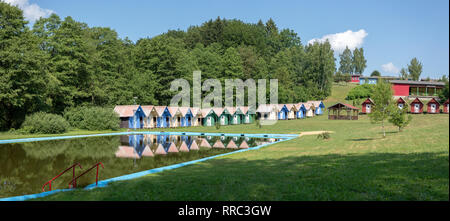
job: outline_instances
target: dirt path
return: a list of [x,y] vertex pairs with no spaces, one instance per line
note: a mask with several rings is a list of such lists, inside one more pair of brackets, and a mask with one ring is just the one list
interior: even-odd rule
[[330,133],[334,133],[334,131],[309,131],[305,132],[301,132],[299,135],[299,137],[306,135],[316,135],[326,132]]

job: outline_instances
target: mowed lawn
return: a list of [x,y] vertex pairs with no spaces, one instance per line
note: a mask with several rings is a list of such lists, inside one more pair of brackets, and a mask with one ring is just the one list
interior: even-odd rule
[[170,129],[164,131],[188,131],[246,133],[287,133],[292,134],[305,131],[329,130],[334,132],[329,140],[320,140],[315,136],[305,136],[254,150],[221,157],[173,170],[150,175],[133,180],[111,183],[108,187],[89,190],[79,190],[55,194],[38,200],[203,200],[368,200],[449,200],[449,116],[445,114],[429,115],[415,115],[410,125],[401,133],[393,126],[387,126],[387,137],[383,139],[380,125],[371,124],[367,116],[362,116],[356,121],[329,121],[325,115],[307,119],[280,121],[275,125],[258,128],[254,125],[245,125],[223,126],[218,130],[214,127],[196,127],[180,129]]

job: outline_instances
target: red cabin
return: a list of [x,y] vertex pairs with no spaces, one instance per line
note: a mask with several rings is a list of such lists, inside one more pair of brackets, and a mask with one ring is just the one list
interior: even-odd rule
[[365,114],[371,113],[372,106],[374,106],[374,105],[373,101],[369,98],[367,98],[362,104],[362,113]]
[[423,113],[423,108],[424,104],[417,98],[410,104],[411,106],[411,113]]
[[397,105],[399,109],[402,109],[408,105],[405,100],[401,97],[397,100]]
[[350,82],[355,83],[359,83],[360,81],[360,76],[362,75],[360,75],[354,74],[356,75],[351,75],[351,79]]
[[440,106],[439,102],[437,102],[433,97],[427,104],[427,113],[433,114],[441,112],[440,111]]
[[449,99],[447,99],[443,104],[443,113],[447,113],[448,115],[449,111]]

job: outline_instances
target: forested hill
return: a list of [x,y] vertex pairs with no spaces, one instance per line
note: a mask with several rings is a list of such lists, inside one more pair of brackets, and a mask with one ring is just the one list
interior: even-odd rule
[[61,114],[66,108],[80,105],[111,106],[119,104],[134,104],[133,98],[137,97],[136,104],[168,105],[174,93],[169,91],[171,81],[178,78],[192,79],[192,70],[202,70],[202,80],[213,78],[222,80],[231,78],[250,79],[279,79],[279,103],[290,103],[304,101],[308,99],[323,99],[329,95],[333,75],[335,71],[335,60],[329,43],[304,45],[297,33],[288,29],[279,30],[272,19],[254,24],[241,21],[217,18],[206,22],[198,26],[192,26],[186,30],[171,30],[151,38],[143,38],[134,43],[127,39],[120,39],[115,31],[107,27],[93,27],[68,17],[63,19],[54,14],[47,18],[42,18],[29,28],[21,10],[0,1],[0,128],[18,127],[25,115],[38,111]]

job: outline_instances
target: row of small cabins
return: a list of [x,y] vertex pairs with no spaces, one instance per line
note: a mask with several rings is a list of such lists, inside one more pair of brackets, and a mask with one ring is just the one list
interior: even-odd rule
[[[424,109],[425,103],[421,99],[417,98],[416,98],[411,102],[409,104],[401,97],[400,96],[397,100],[397,106],[402,109],[404,108],[408,108],[408,104],[410,107],[409,112],[415,114],[424,113]],[[434,98],[431,98],[426,104],[427,108],[426,109],[426,113],[432,114],[441,113],[440,106],[441,106],[439,102]],[[361,113],[365,114],[370,113],[372,108],[375,104],[372,99],[368,98],[362,103],[362,108]],[[442,112],[448,114],[449,112],[449,101],[448,99],[443,103],[442,107],[443,106]]]
[[201,126],[215,126],[217,121],[221,125],[248,124],[254,123],[256,119],[273,120],[282,120],[299,119],[323,114],[325,106],[322,101],[307,101],[309,102],[294,104],[270,104],[260,105],[257,109],[248,107],[203,108],[159,106],[145,105],[120,105],[115,107],[114,110],[120,117],[120,128],[161,128],[178,127]]

